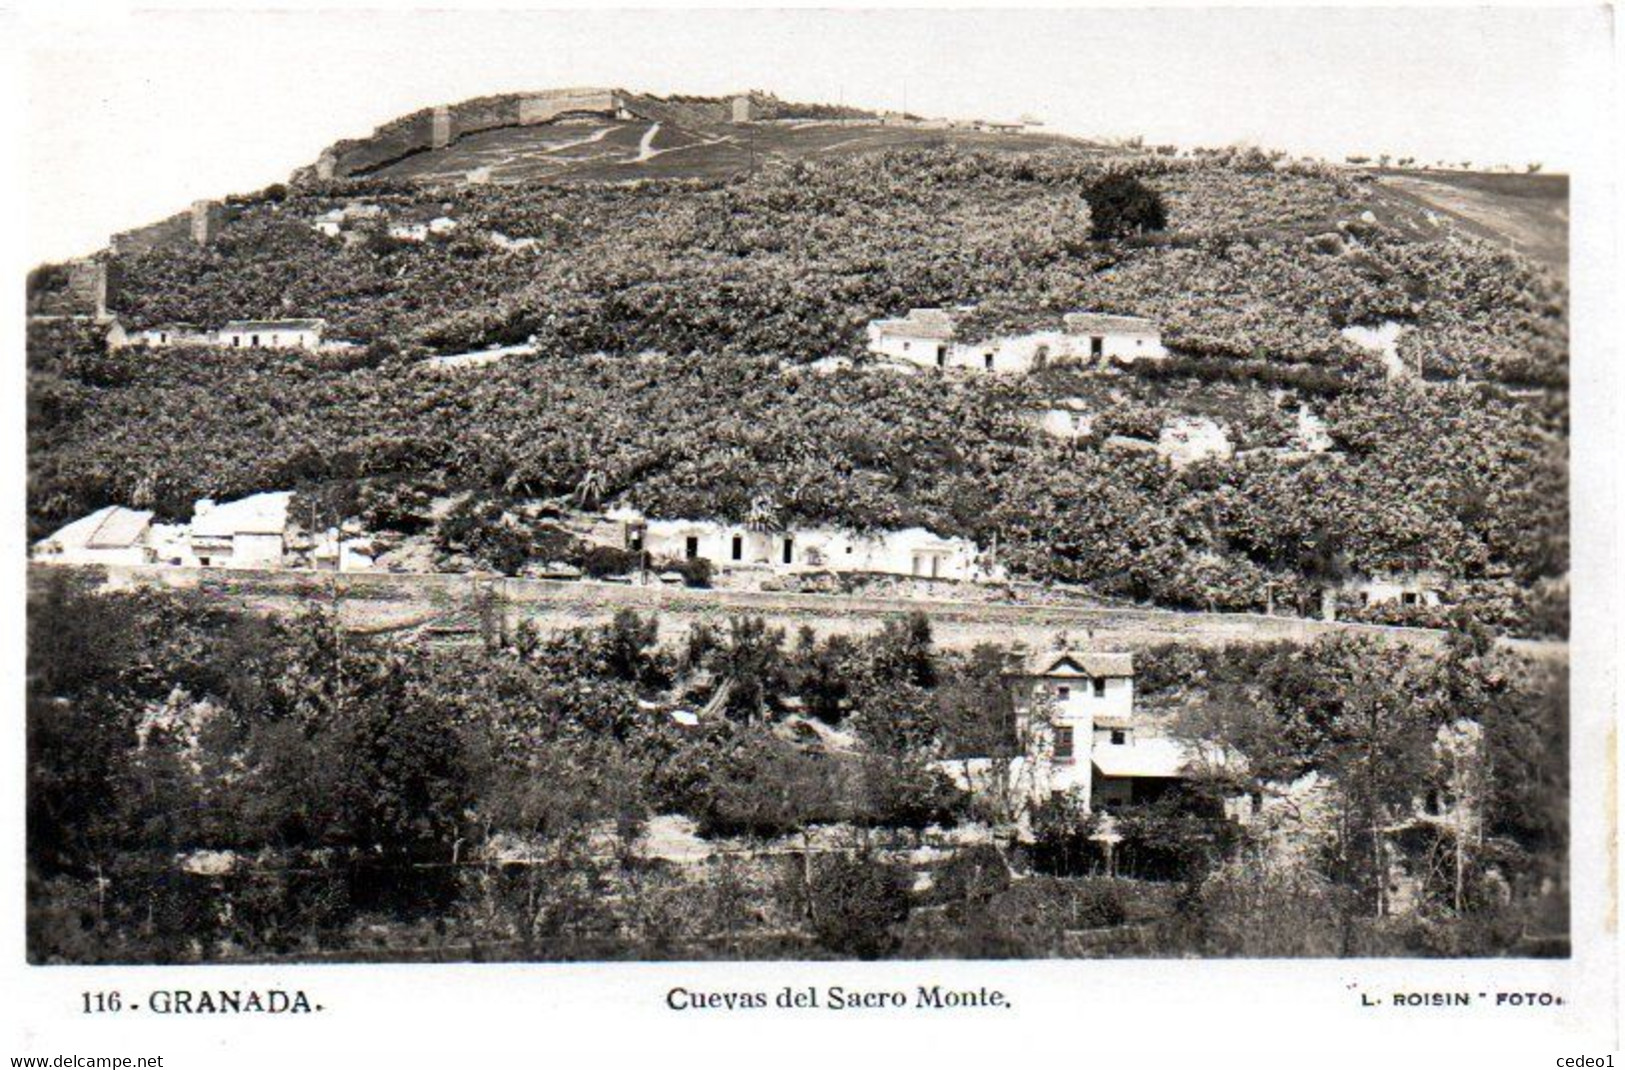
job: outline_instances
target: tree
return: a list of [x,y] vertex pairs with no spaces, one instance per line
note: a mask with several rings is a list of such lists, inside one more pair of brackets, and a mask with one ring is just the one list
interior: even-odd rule
[[730,687],[726,705],[729,716],[748,723],[759,720],[770,711],[777,708],[785,686],[785,670],[783,654],[784,632],[779,629],[770,629],[761,617],[737,616],[730,619],[726,638],[709,654],[708,665],[718,681]]
[[845,714],[847,701],[851,692],[851,680],[857,670],[857,644],[847,636],[835,635],[820,641],[810,627],[802,626],[790,660],[790,686],[800,697],[808,714],[828,724],[837,724]]
[[345,840],[352,845],[418,858],[448,859],[459,834],[472,789],[459,730],[432,694],[416,693],[408,686],[410,675],[397,655],[380,656],[364,648],[346,656],[346,664],[339,670],[356,683],[353,699],[339,707],[336,722],[321,729],[333,733],[333,754],[339,763],[335,790],[340,803]]
[[1167,224],[1165,205],[1160,194],[1133,175],[1113,174],[1097,180],[1086,188],[1084,194],[1089,206],[1092,225],[1091,235],[1098,240],[1112,240],[1164,229]]
[[937,678],[933,649],[933,637],[929,618],[923,611],[912,611],[905,619],[886,619],[879,633],[871,638],[871,669],[876,679],[896,681],[915,687],[928,688],[935,686]]
[[955,823],[967,800],[964,795],[942,771],[927,766],[920,758],[908,756],[887,758],[875,756],[862,761],[860,787],[861,799],[855,819],[861,823],[872,823],[879,827],[906,828],[919,832],[933,825],[949,826]]
[[663,682],[664,674],[656,663],[654,655],[658,639],[659,621],[654,613],[645,618],[630,608],[621,608],[602,630],[601,647],[608,672],[616,678],[634,683],[656,685]]

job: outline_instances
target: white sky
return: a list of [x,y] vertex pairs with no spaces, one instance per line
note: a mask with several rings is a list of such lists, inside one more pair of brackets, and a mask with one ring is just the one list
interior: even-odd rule
[[921,114],[1000,118],[1033,112],[1061,132],[1212,145],[1240,140],[1335,158],[1358,152],[1489,163],[1540,160],[1559,171],[1581,157],[1611,28],[1604,8],[1544,9],[1186,9],[1001,11],[287,12],[172,12],[17,24],[25,51],[26,250],[30,263],[84,253],[103,245],[109,233],[170,215],[195,199],[260,188],[313,159],[324,145],[420,107],[499,91],[579,85],[710,94],[757,87],[790,99],[907,108]]

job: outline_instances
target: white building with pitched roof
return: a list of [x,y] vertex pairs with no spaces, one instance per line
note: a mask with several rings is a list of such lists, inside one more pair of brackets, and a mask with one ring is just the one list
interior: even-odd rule
[[195,505],[187,543],[187,553],[180,563],[200,567],[221,567],[256,568],[279,567],[283,564],[287,541],[290,492],[264,492],[226,503],[216,503],[211,499],[201,499]]
[[151,540],[153,512],[114,505],[105,507],[70,523],[36,544],[32,556],[39,562],[63,564],[147,564],[155,559]]
[[869,351],[875,355],[908,362],[925,367],[946,367],[954,346],[955,328],[954,315],[942,309],[910,309],[905,317],[875,320],[868,325]]
[[1076,792],[1088,808],[1111,808],[1152,800],[1192,771],[1192,754],[1183,742],[1161,735],[1134,718],[1134,656],[1124,652],[1099,652],[1062,648],[1032,653],[1018,650],[1013,654],[1007,676],[1012,688],[1018,738],[1024,743],[1025,761],[1037,767],[1030,781],[1035,793]]
[[134,331],[116,322],[109,330],[109,348],[132,346],[159,348],[178,346],[215,346],[235,348],[290,348],[313,350],[351,348],[355,343],[323,340],[326,323],[323,319],[283,319],[279,320],[237,320],[228,322],[218,330],[206,330],[187,323],[164,323]]
[[1169,356],[1161,341],[1160,330],[1153,321],[1141,317],[1083,312],[1076,312],[1062,317],[1066,333],[1074,339],[1080,358],[1115,360],[1131,362],[1143,359],[1159,359]]

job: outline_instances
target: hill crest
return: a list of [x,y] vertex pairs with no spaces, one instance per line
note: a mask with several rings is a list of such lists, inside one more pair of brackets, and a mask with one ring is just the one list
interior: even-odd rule
[[[647,177],[716,177],[747,169],[773,157],[793,159],[836,152],[994,138],[1026,150],[1071,140],[1030,133],[1031,122],[950,121],[836,105],[789,102],[759,90],[714,97],[683,95],[661,97],[614,88],[578,87],[496,95],[429,107],[389,120],[364,137],[342,140],[324,149],[314,164],[295,173],[295,182],[338,180],[369,176],[425,182],[496,182],[546,180],[611,180]],[[660,160],[669,153],[681,153],[681,160]]]

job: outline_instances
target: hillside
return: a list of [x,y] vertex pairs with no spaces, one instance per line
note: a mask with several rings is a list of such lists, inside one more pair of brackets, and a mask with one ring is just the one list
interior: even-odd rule
[[1538,261],[1566,278],[1568,267],[1568,177],[1563,175],[1478,173],[1443,171],[1380,171],[1379,182],[1394,195],[1438,213],[1469,232],[1497,242]]
[[415,113],[380,126],[371,136],[331,145],[310,173],[320,178],[375,177],[430,182],[622,181],[655,178],[722,178],[770,163],[887,149],[953,144],[996,151],[1029,151],[1066,142],[1055,136],[989,132],[967,122],[954,129],[849,108],[789,103],[759,92],[738,97],[742,111],[736,119],[733,98],[657,97],[618,90],[577,89],[484,98]]
[[[204,349],[112,354],[72,325],[37,323],[30,334],[30,522],[36,533],[115,500],[180,515],[195,496],[297,486],[374,525],[402,524],[403,504],[465,490],[497,505],[574,494],[584,483],[654,514],[740,519],[765,505],[784,522],[926,527],[994,542],[1017,575],[1090,585],[1103,594],[1183,607],[1259,609],[1269,597],[1304,605],[1328,574],[1439,569],[1486,623],[1532,632],[1561,631],[1561,600],[1544,583],[1567,572],[1566,287],[1539,263],[1434,219],[1369,175],[1235,151],[1184,158],[1111,152],[1064,139],[876,125],[744,124],[722,135],[658,118],[575,116],[473,132],[381,163],[361,178],[314,176],[232,200],[209,244],[175,243],[111,255],[114,307],[132,328],[179,320],[208,327],[242,316],[318,316],[361,347],[340,358]],[[1123,375],[964,380],[798,372],[823,356],[862,354],[865,323],[913,307],[973,303],[988,334],[1088,309],[1154,318],[1175,359]],[[1084,192],[1100,175],[1124,170],[1158,191],[1168,210],[1165,230],[1129,240],[1095,240]],[[1238,456],[1176,471],[1154,454],[1121,450],[1194,413],[1222,422]],[[533,338],[536,351],[455,379],[423,373],[419,358]],[[1400,357],[1430,383],[1386,382],[1380,359],[1344,337],[1346,327],[1396,327]],[[1062,443],[1035,430],[1033,415],[1067,397],[1097,416],[1092,434]],[[1326,423],[1334,448],[1306,459],[1291,449],[1294,418],[1306,407]]]

